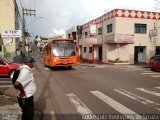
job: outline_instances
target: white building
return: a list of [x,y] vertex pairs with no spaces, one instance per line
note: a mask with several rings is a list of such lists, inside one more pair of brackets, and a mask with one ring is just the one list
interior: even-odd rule
[[[81,39],[79,39],[79,55],[82,56],[82,60],[88,60],[86,61],[96,62],[98,61],[104,63],[108,63],[109,61],[113,61],[117,59],[121,60],[122,61],[127,61],[132,64],[139,62],[142,63],[149,63],[149,61],[150,57],[156,53],[156,54],[160,54],[160,35],[155,33],[156,32],[160,33],[160,13],[156,12],[146,11],[131,10],[121,9],[115,9],[103,15],[102,16],[82,25],[82,32]],[[67,31],[67,35],[69,34]]]

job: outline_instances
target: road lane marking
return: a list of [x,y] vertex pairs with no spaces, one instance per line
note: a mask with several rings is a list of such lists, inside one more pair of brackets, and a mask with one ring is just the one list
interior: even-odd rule
[[151,73],[140,73],[144,75],[149,74],[149,75],[152,74],[159,74],[160,76],[160,73],[153,72]]
[[65,95],[68,96],[70,101],[75,107],[80,114],[83,115],[88,115],[86,114],[91,115],[93,115],[91,116],[95,118],[95,120],[99,120],[96,118],[96,114],[95,116],[89,108],[87,108],[87,107],[75,94],[71,93]]
[[77,66],[80,68],[88,68],[85,66]]
[[145,72],[153,72],[151,71],[142,71]]
[[155,78],[156,77],[160,77],[160,75],[154,75],[150,76]]
[[142,69],[127,69],[124,71],[140,71],[144,69]]
[[45,70],[49,70],[49,69],[45,67]]
[[154,88],[160,89],[160,87],[156,87]]
[[12,81],[0,81],[0,83],[12,83]]
[[78,69],[80,68],[77,67],[72,67],[77,70]]
[[137,95],[127,91],[123,89],[114,89],[115,91],[124,95],[130,98],[139,102],[148,106],[151,106],[160,111],[160,107],[159,109],[160,104],[154,102],[145,98],[141,97]]
[[107,66],[105,65],[99,65],[95,66],[95,68],[105,68]]
[[137,114],[135,112],[124,106],[111,98],[102,93],[98,91],[90,91],[90,92],[104,102],[113,108],[117,111],[123,114]]
[[56,120],[56,119],[54,111],[50,111],[50,112],[52,119],[52,120]]
[[[135,120],[135,118],[131,118],[128,116],[126,115],[130,115],[128,114],[133,115],[140,116],[142,119],[140,120],[144,120],[143,119],[142,116],[138,115],[137,113],[133,111],[121,104],[114,100],[108,96],[98,91],[90,91],[90,92],[104,102],[108,105],[110,106],[117,111],[124,115],[127,119],[129,119],[133,120],[131,119]],[[146,118],[145,120],[147,120]]]
[[138,90],[148,93],[153,95],[160,96],[160,93],[158,93],[152,90],[147,90],[143,88],[135,88]]
[[0,81],[6,81],[4,80],[10,81],[10,78],[0,78]]
[[0,88],[4,88],[11,87],[14,85],[0,85]]

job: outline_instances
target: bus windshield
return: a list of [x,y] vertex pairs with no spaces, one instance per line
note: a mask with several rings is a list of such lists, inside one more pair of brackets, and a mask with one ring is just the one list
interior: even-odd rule
[[58,56],[56,57],[61,56],[75,56],[75,44],[73,43],[71,44],[53,44],[52,48],[53,56]]

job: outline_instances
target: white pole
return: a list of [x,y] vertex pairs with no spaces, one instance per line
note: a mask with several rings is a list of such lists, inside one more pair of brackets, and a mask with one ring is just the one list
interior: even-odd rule
[[[156,42],[157,38],[156,40],[156,34],[154,37],[154,55],[156,55]],[[155,24],[155,21],[154,24],[154,30],[156,30],[157,26],[157,19]]]
[[4,45],[2,45],[2,57],[4,57]]
[[156,55],[156,36],[154,36],[154,55]]

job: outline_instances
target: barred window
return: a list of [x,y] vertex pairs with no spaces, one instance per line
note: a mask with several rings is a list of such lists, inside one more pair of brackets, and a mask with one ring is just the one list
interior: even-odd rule
[[89,47],[89,53],[92,53],[92,47]]
[[108,24],[110,25],[107,25],[107,33],[111,33],[112,31],[112,24]]
[[145,34],[147,30],[147,25],[145,24],[135,24],[134,27],[134,32],[136,33],[140,33]]
[[101,35],[102,33],[102,27],[98,28],[98,35]]

